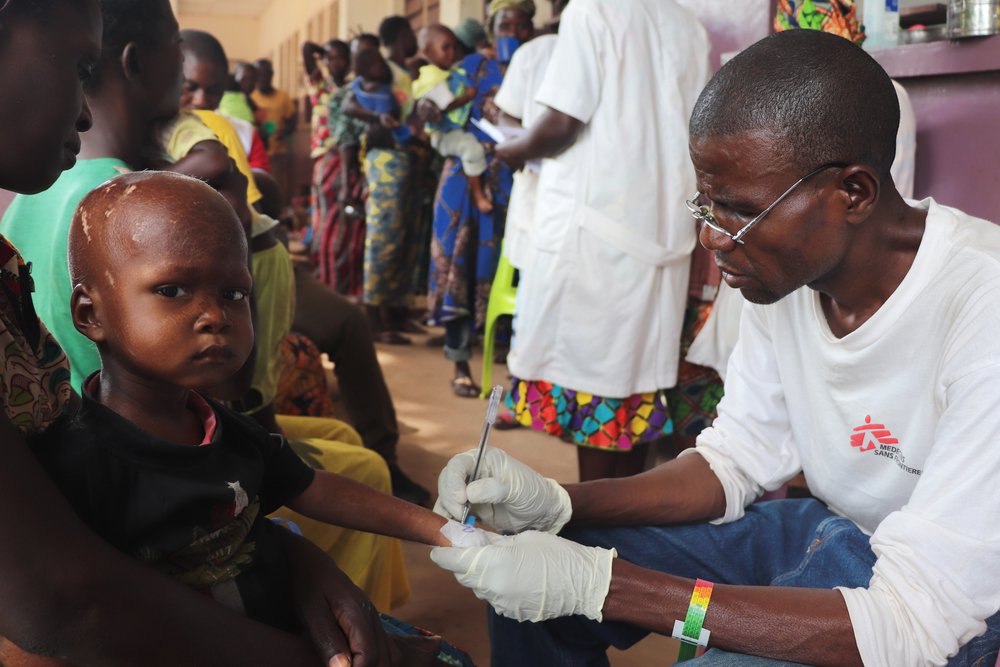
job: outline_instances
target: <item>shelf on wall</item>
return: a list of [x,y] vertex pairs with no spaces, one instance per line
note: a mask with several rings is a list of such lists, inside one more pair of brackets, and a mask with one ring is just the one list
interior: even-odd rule
[[901,46],[872,51],[871,56],[879,62],[892,78],[923,77],[995,71],[1000,71],[1000,36],[968,38],[951,41],[946,40]]

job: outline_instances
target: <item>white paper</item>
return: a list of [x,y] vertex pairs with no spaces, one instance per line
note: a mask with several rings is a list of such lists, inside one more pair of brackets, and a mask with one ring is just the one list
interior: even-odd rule
[[527,130],[519,127],[507,127],[509,126],[500,127],[492,123],[485,118],[479,119],[472,118],[470,122],[478,129],[485,134],[496,143],[500,143],[508,139],[514,138],[523,134]]
[[450,90],[446,82],[442,82],[433,87],[425,94],[424,98],[429,100],[435,104],[439,109],[444,110],[455,100],[455,96]]

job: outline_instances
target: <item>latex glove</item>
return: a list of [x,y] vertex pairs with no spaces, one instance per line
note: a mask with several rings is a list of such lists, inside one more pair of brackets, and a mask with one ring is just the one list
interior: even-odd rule
[[556,533],[570,520],[572,508],[568,493],[552,479],[543,477],[529,467],[496,448],[488,448],[484,454],[477,481],[466,484],[475,467],[476,449],[461,453],[452,458],[439,475],[438,485],[439,497],[433,511],[446,518],[461,519],[466,499],[473,501],[471,512],[484,522],[502,531],[519,532],[530,529]]
[[450,520],[440,528],[440,532],[449,540],[452,546],[457,547],[467,547],[484,546],[490,543],[486,532],[478,528],[452,520]]
[[617,555],[615,550],[584,546],[549,533],[531,531],[513,536],[489,535],[490,544],[482,547],[458,548],[437,547],[431,550],[431,558],[437,565],[454,573],[459,583],[473,590],[476,596],[489,602],[500,615],[520,621],[536,622],[564,616],[581,615],[597,621],[602,621],[602,609],[610,587],[612,562]]

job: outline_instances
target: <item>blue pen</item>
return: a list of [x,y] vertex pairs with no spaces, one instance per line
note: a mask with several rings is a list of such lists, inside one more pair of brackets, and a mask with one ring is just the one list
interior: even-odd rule
[[[466,482],[467,484],[478,479],[478,475],[480,466],[491,430],[496,421],[500,402],[503,393],[503,389],[500,385],[495,385],[491,392],[485,418],[484,426],[478,448],[475,466],[472,474]],[[476,517],[470,515],[471,503],[467,501],[464,508],[462,519],[462,524],[475,525]]]

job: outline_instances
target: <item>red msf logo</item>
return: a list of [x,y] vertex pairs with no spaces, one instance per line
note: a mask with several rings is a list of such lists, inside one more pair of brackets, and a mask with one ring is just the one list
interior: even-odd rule
[[899,442],[885,426],[884,424],[872,424],[870,415],[865,416],[865,424],[861,426],[854,428],[851,437],[851,446],[856,448],[863,453],[877,449],[880,444],[895,447]]

